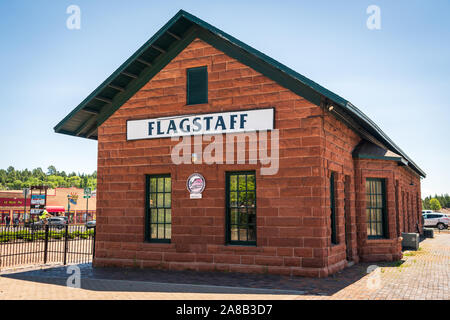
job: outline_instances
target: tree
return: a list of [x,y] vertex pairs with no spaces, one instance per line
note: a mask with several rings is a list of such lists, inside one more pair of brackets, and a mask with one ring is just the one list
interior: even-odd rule
[[38,185],[46,185],[51,188],[70,187],[89,187],[92,189],[96,189],[97,181],[97,174],[95,170],[92,174],[78,173],[73,172],[68,175],[65,171],[58,172],[54,166],[48,166],[48,173],[54,173],[46,175],[41,168],[36,168],[31,171],[27,169],[21,170],[16,170],[11,166],[6,170],[0,168],[0,190],[18,190],[27,187]]
[[80,187],[81,185],[82,180],[81,179],[79,176],[73,176],[69,178],[68,177],[69,186],[74,187]]
[[16,179],[16,172],[14,168],[15,167],[9,166],[7,169],[7,181],[11,183],[13,183]]
[[48,170],[47,175],[56,175],[57,173],[57,172],[56,168],[52,165],[48,167]]
[[433,197],[430,201],[430,209],[434,211],[438,211],[442,208],[440,203],[438,199],[434,198]]

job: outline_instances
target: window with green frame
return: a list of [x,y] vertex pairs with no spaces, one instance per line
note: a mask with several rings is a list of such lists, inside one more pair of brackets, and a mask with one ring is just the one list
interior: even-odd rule
[[187,69],[187,105],[203,104],[208,102],[208,78],[207,67],[206,66],[202,67],[199,67]]
[[167,175],[146,175],[146,201],[147,205],[146,216],[146,240],[152,242],[170,242],[171,238],[171,225],[172,221],[171,216],[171,192],[172,188],[171,183],[171,177],[168,173]]
[[228,244],[256,245],[256,176],[254,171],[246,171],[244,172],[228,172],[226,175],[226,233],[226,240]]
[[385,238],[387,235],[387,217],[385,193],[385,179],[373,178],[366,178],[366,208],[367,226],[367,230],[368,238]]

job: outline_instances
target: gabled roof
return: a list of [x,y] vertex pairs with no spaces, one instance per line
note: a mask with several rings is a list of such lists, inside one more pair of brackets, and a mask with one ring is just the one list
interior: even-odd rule
[[92,139],[97,139],[97,129],[108,118],[196,38],[199,38],[234,58],[249,66],[320,107],[332,105],[332,114],[358,132],[364,139],[401,155],[412,169],[421,176],[425,177],[425,173],[371,120],[362,112],[348,101],[343,98],[293,70],[200,19],[185,11],[181,10],[172,18],[153,36],[71,112],[59,123],[54,128],[55,132]]

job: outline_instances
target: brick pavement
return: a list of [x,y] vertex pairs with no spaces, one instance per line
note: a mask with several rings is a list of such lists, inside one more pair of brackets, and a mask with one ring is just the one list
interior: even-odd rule
[[198,273],[190,271],[177,271],[93,268],[81,265],[82,277],[80,289],[73,289],[65,286],[67,276],[65,267],[61,267],[37,270],[31,269],[2,271],[0,279],[0,299],[186,299],[358,299],[439,299],[450,300],[450,233],[436,234],[435,239],[427,239],[422,242],[419,251],[406,251],[401,262],[379,263],[376,270],[367,275],[368,263],[361,263],[346,269],[333,276],[324,279],[267,275],[224,273]]

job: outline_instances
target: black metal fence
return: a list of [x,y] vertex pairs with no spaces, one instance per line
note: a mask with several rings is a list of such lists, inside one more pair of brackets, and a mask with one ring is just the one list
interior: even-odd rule
[[92,258],[95,252],[95,239],[96,227],[88,228],[83,225],[29,225],[27,226],[0,226],[0,268],[38,264],[57,263],[63,263],[64,265],[72,263],[87,263],[92,262]]

